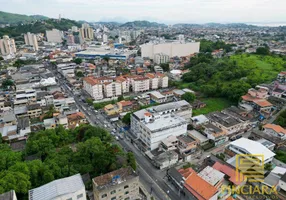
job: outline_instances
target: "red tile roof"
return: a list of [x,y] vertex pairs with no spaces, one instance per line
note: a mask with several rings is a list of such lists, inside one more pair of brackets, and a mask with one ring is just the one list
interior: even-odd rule
[[254,100],[253,102],[261,107],[267,107],[272,106],[272,104],[266,100]]
[[[231,168],[232,167],[219,163],[221,162],[216,162],[212,167],[217,170],[227,175],[228,177],[229,175],[229,182],[230,180],[233,184],[238,185],[240,185],[244,182],[242,181],[236,180],[236,173],[235,169]],[[242,177],[247,178],[245,177],[241,174]]]
[[130,101],[126,101],[124,100],[117,103],[120,104],[124,107],[124,106],[128,106],[132,105],[132,102]]
[[208,200],[215,195],[218,191],[216,188],[199,176],[198,175],[195,171],[191,169],[190,172],[191,172],[190,174],[185,181],[185,182],[184,186],[197,198],[200,200]]
[[93,77],[87,77],[83,78],[83,80],[84,81],[89,84],[91,85],[95,85],[98,84],[98,80]]
[[151,73],[148,73],[144,76],[150,78],[152,79],[155,78],[155,74]]
[[267,124],[262,127],[266,128],[271,129],[278,133],[281,133],[286,134],[286,130],[282,127],[278,125],[272,124]]

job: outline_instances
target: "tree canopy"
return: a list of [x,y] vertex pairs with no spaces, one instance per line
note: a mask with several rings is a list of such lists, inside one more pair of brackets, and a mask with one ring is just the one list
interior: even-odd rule
[[181,97],[182,99],[188,101],[186,102],[192,103],[195,99],[195,94],[194,94],[190,92],[188,92],[184,93]]
[[78,65],[82,63],[82,59],[80,58],[76,58],[72,61],[77,64],[78,64]]

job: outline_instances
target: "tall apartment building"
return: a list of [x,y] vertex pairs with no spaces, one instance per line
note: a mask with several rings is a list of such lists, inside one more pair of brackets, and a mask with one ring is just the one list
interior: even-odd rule
[[70,34],[68,35],[67,36],[67,44],[75,44],[75,39],[74,35]]
[[85,77],[83,80],[83,89],[88,93],[96,100],[104,99],[103,98],[103,84],[101,84],[98,80],[93,77]]
[[131,131],[147,146],[148,150],[153,150],[159,147],[161,141],[172,135],[177,136],[187,133],[187,122],[184,118],[180,117],[177,113],[188,111],[192,112],[191,111],[191,107],[189,103],[185,101],[180,101],[164,104],[135,112],[131,116]]
[[50,199],[57,200],[86,200],[86,195],[85,186],[83,182],[82,178],[80,174],[77,174],[69,177],[56,180],[34,189],[30,190],[29,191],[29,200],[38,200],[36,199],[46,200]]
[[82,23],[82,28],[79,29],[80,34],[83,39],[86,40],[93,40],[94,37],[93,30],[89,25],[90,24],[85,23],[83,25]]
[[14,57],[14,56],[16,52],[16,47],[14,39],[9,38],[9,36],[5,35],[4,34],[3,39],[0,39],[0,47],[1,53],[4,57],[8,56],[9,58],[9,56]]
[[158,89],[159,87],[159,78],[155,75],[157,74],[152,73],[148,73],[145,75],[148,79],[149,77],[150,85],[150,89],[153,90]]
[[157,53],[159,54],[155,54],[154,57],[154,62],[158,64],[164,63],[168,63],[170,59],[171,58],[167,55],[162,53]]
[[102,39],[103,37],[103,42],[106,43],[108,42],[108,35],[107,34],[103,34]]
[[131,79],[131,84],[133,92],[137,93],[138,92],[144,92],[149,90],[150,88],[150,83],[149,78],[145,77],[136,77],[138,78]]
[[61,31],[57,29],[53,29],[51,30],[46,30],[46,35],[48,43],[49,42],[57,43],[61,43],[62,42],[62,38],[63,36],[62,31]]
[[120,83],[116,82],[107,82],[103,84],[104,94],[104,96],[108,98],[117,96],[121,96],[122,94],[122,87]]
[[122,91],[123,95],[124,93],[128,93],[130,90],[130,85],[128,80],[127,82],[127,78],[126,80],[123,76],[118,76],[120,77],[116,77],[116,81],[121,84]]
[[93,178],[92,182],[93,184],[93,189],[94,199],[97,200],[116,200],[120,199],[125,200],[131,200],[140,199],[139,194],[139,177],[131,167],[126,167],[128,168],[121,168],[119,169],[103,175]]
[[24,34],[24,38],[25,42],[26,45],[33,46],[34,51],[38,51],[38,45],[37,36],[35,34],[31,34],[29,31],[27,34]]
[[160,73],[156,73],[156,74],[159,78],[159,88],[167,88],[168,87],[168,83],[169,79],[168,76],[167,76],[164,74]]

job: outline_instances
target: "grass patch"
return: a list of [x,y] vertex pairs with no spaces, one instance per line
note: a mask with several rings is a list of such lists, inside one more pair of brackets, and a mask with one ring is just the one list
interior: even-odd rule
[[231,106],[235,104],[233,103],[228,100],[224,98],[208,98],[204,99],[198,99],[201,101],[205,103],[206,103],[206,107],[200,109],[194,110],[193,111],[193,116],[196,116],[202,114],[207,114],[211,112],[218,111],[220,111],[226,108]]

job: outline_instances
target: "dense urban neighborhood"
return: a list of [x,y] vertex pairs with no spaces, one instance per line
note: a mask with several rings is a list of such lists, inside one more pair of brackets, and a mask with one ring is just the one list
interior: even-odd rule
[[[140,21],[123,23],[93,22],[81,22],[62,18],[52,19],[43,17],[19,16],[15,14],[13,20],[0,22],[0,200],[87,200],[219,200],[286,199],[286,27],[257,26],[244,24],[179,24],[169,25]],[[248,167],[238,169],[237,163],[245,159],[249,154]]]

